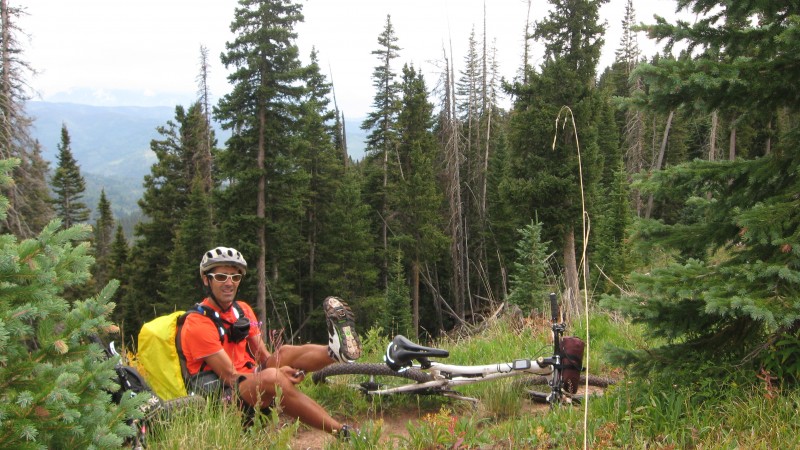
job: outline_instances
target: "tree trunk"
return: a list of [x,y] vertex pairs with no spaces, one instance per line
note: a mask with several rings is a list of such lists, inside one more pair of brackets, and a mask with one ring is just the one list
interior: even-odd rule
[[765,146],[765,155],[770,155],[771,153],[771,148],[772,126],[772,120],[770,120],[767,125],[768,135]]
[[412,264],[412,326],[414,333],[415,340],[419,334],[419,317],[420,289],[420,264],[418,259],[415,259]]
[[264,140],[264,136],[266,125],[266,117],[263,108],[259,108],[259,124],[257,166],[259,171],[257,208],[256,215],[259,221],[257,228],[257,236],[259,247],[259,253],[257,263],[257,312],[261,327],[262,336],[267,336],[267,328],[266,283],[266,254],[267,254],[265,214],[266,206],[266,177],[264,173],[265,163],[266,144]]
[[[461,195],[460,156],[461,156],[456,119],[455,102],[454,75],[448,62],[446,70],[445,89],[445,98],[443,103],[444,117],[443,121],[445,157],[447,176],[446,184],[449,212],[450,255],[452,267],[452,294],[456,315],[463,320],[464,314],[465,282],[463,236],[463,222],[464,224]],[[449,61],[446,54],[445,61]]]
[[564,305],[563,312],[566,320],[574,314],[579,313],[580,309],[578,303],[579,281],[575,251],[575,242],[574,231],[571,226],[565,234],[563,253],[565,277],[566,292],[564,296]]
[[718,123],[718,114],[716,110],[712,112],[712,122],[710,136],[710,141],[708,161],[714,161],[716,158],[716,139]]
[[[653,171],[661,170],[663,163],[666,147],[667,144],[672,121],[674,116],[674,110],[669,112],[669,114],[665,128],[658,156]],[[651,193],[648,197],[647,206],[644,218],[649,219],[651,215],[653,206],[653,194]]]

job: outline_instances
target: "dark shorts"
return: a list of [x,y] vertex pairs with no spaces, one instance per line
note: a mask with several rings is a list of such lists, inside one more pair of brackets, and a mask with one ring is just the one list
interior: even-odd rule
[[[212,371],[202,371],[188,378],[186,385],[187,391],[189,395],[200,395],[208,399],[213,399],[220,400],[224,403],[231,404],[235,402],[240,409],[245,413],[245,423],[252,422],[255,412],[254,408],[239,397],[238,388],[238,384],[247,378],[241,376],[237,381],[235,387],[227,385],[221,381],[219,377]],[[262,408],[261,413],[267,415],[271,412],[271,408]]]
[[232,387],[223,383],[217,375],[212,371],[203,371],[191,376],[186,382],[187,393],[196,395],[200,395],[207,398],[221,399],[225,402],[231,402],[237,394],[236,390]]

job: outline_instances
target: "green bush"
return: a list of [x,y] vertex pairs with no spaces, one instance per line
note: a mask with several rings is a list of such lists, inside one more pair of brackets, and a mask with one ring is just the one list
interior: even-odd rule
[[[19,241],[13,235],[0,235],[0,448],[44,449],[49,448],[119,448],[134,431],[126,422],[142,416],[137,407],[149,396],[125,397],[119,405],[111,402],[111,392],[118,389],[115,379],[114,361],[106,359],[99,345],[90,342],[89,337],[116,330],[107,318],[115,305],[110,301],[119,283],[112,282],[96,296],[71,304],[61,296],[65,288],[85,282],[89,277],[89,268],[93,260],[88,254],[88,243],[73,244],[86,240],[90,234],[90,226],[83,225],[61,230],[61,223],[56,220],[47,225],[36,238]],[[8,173],[14,161],[4,160],[0,162],[0,173]],[[7,202],[0,197],[0,216],[5,214]]]

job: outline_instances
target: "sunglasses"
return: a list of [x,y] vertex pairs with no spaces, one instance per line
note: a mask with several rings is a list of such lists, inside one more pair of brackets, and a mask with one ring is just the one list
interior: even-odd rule
[[216,281],[222,283],[226,282],[230,279],[234,283],[239,283],[244,276],[241,274],[231,274],[215,273],[211,273],[206,275],[210,277]]

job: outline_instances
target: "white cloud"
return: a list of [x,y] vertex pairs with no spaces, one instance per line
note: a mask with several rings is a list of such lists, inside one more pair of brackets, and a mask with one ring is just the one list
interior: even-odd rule
[[[137,102],[129,95],[113,96],[114,91],[140,92],[140,104],[151,104],[163,95],[164,102],[195,98],[201,45],[208,47],[211,60],[210,84],[213,97],[218,99],[228,92],[227,72],[218,59],[232,37],[229,28],[237,2],[233,0],[198,1],[194,0],[140,0],[133,2],[117,0],[25,0],[27,15],[19,26],[32,37],[25,59],[41,73],[30,82],[44,99],[71,98],[90,89],[97,94],[85,99],[107,105],[114,101]],[[391,14],[401,52],[396,69],[398,73],[405,62],[425,70],[429,88],[436,84],[434,62],[442,59],[443,51],[452,52],[457,71],[462,65],[470,32],[474,28],[478,40],[482,37],[484,2],[489,39],[495,42],[501,73],[508,78],[513,77],[521,63],[522,39],[528,3],[523,0],[302,0],[306,21],[297,27],[301,57],[306,61],[313,45],[318,50],[321,68],[334,81],[339,107],[350,117],[363,117],[371,107],[373,92],[371,77],[377,61],[371,52],[377,48],[377,38],[384,28],[387,14]],[[600,10],[609,27],[602,66],[609,65],[619,41],[619,28],[623,17],[625,0],[612,0]],[[652,22],[653,12],[669,16],[674,9],[672,1],[658,1],[637,5],[638,21]],[[531,21],[542,19],[547,3],[543,0],[534,0]],[[650,55],[654,50],[642,39],[639,46]]]

